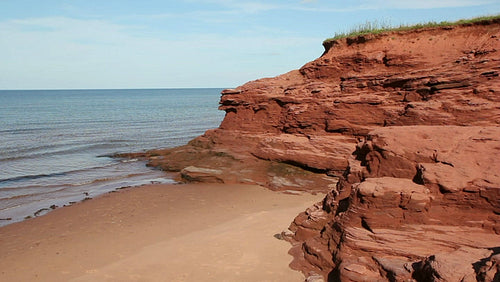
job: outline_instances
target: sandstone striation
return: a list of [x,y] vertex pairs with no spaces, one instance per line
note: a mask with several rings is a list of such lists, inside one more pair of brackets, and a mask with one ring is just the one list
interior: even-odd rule
[[221,93],[220,109],[227,113],[219,128],[207,132],[183,147],[152,151],[144,154],[153,166],[178,173],[182,180],[230,183],[255,183],[277,190],[302,190],[327,192],[325,199],[298,215],[283,236],[293,244],[291,252],[295,258],[291,266],[302,271],[313,280],[321,276],[331,281],[500,281],[500,114],[500,19],[491,20],[459,26],[441,27],[363,36],[326,42],[324,55],[301,68],[274,78],[260,79]]
[[401,126],[374,129],[359,145],[351,160],[352,165],[338,184],[327,196],[321,204],[311,208],[297,217],[290,227],[294,234],[288,238],[294,243],[295,252],[300,254],[293,263],[294,268],[308,270],[313,269],[335,281],[414,281],[477,281],[496,281],[480,278],[480,269],[487,266],[486,262],[500,252],[500,161],[500,127],[428,126]]

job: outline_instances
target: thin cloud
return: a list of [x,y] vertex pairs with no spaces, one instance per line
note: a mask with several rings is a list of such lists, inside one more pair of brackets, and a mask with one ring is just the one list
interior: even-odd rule
[[287,7],[285,5],[273,4],[267,2],[255,1],[244,1],[222,0],[187,0],[185,2],[196,3],[212,4],[228,10],[238,11],[240,13],[256,13],[270,11],[270,10],[283,9]]
[[316,0],[302,0],[294,4],[275,4],[267,2],[253,1],[213,0],[186,0],[190,2],[207,3],[216,5],[242,13],[254,13],[265,12],[273,10],[289,10],[315,12],[352,12],[366,10],[397,9],[426,9],[449,8],[470,7],[497,3],[495,0],[442,0],[438,1],[432,0],[408,1],[394,0],[372,0],[358,1],[354,5],[339,1],[333,1],[326,3],[322,3]]
[[470,7],[475,6],[486,5],[496,3],[492,0],[442,0],[438,1],[430,0],[410,1],[392,0],[377,0],[375,1],[361,1],[358,5],[347,7],[347,9],[360,10],[369,10],[392,9],[426,9],[449,8]]
[[148,21],[164,21],[173,20],[206,23],[220,24],[233,22],[242,13],[235,11],[224,10],[222,11],[209,11],[195,10],[191,11],[182,13],[169,13],[147,14],[138,14],[122,16],[116,17],[121,20]]
[[[169,86],[181,87],[194,86],[214,86],[227,84],[229,80],[237,84],[263,76],[277,75],[292,68],[300,67],[301,63],[311,59],[298,56],[299,51],[310,49],[311,42],[318,42],[321,38],[295,37],[291,34],[264,34],[260,33],[228,34],[209,33],[205,30],[198,33],[182,34],[166,31],[160,35],[144,26],[118,24],[105,20],[79,19],[64,17],[46,17],[0,21],[0,38],[7,39],[0,46],[0,53],[6,54],[0,66],[0,88],[109,88],[118,87]],[[262,65],[269,61],[271,55],[276,62],[262,71]],[[287,42],[292,48],[283,49],[283,42]],[[199,66],[212,66],[210,72]],[[193,76],[198,78],[200,82],[193,82]],[[248,73],[237,73],[243,70]]]
[[391,0],[387,1],[376,1],[375,5],[372,5],[373,8],[377,7],[380,8],[407,9],[427,9],[444,8],[467,7],[477,6],[491,4],[495,3],[495,1],[487,0],[480,1],[476,0],[442,0],[438,1],[430,0],[410,1]]

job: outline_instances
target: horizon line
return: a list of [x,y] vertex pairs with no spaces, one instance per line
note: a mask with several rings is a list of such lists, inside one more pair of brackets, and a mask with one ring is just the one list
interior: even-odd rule
[[184,89],[223,89],[232,88],[230,87],[170,87],[172,88],[166,87],[153,87],[151,88],[52,88],[30,89],[0,89],[0,91],[66,91],[77,90],[75,91],[82,90],[166,90],[171,89],[169,90]]

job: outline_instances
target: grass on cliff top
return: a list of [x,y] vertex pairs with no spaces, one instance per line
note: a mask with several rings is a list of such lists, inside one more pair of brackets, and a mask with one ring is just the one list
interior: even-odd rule
[[473,23],[487,20],[500,19],[500,14],[496,15],[478,17],[470,19],[464,19],[453,22],[444,21],[440,22],[432,22],[422,23],[411,25],[407,25],[403,24],[398,26],[393,26],[389,23],[376,21],[372,22],[368,21],[355,27],[348,32],[344,32],[336,33],[334,37],[326,39],[324,43],[342,38],[346,38],[369,34],[377,34],[385,32],[394,31],[402,31],[418,29],[422,28],[452,26],[456,25],[469,24]]

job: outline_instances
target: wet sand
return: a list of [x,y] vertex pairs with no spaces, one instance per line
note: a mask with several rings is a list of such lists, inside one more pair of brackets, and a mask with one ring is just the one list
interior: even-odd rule
[[304,281],[301,273],[291,270],[288,266],[292,259],[287,253],[290,247],[290,243],[276,239],[273,235],[286,229],[295,216],[309,206],[322,199],[322,195],[293,195],[275,192],[253,185],[235,185],[198,184],[194,185],[151,185],[121,190],[67,207],[63,207],[43,216],[0,228],[0,281]]

